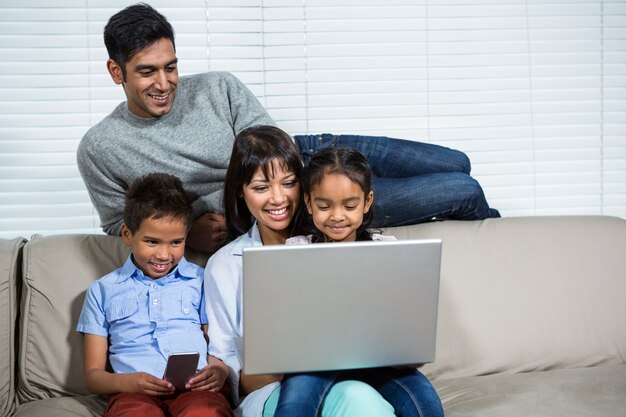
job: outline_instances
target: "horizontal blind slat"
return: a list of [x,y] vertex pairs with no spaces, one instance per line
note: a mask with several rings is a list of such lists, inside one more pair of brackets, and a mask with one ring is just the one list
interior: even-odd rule
[[[626,3],[615,1],[563,0],[445,0],[433,2],[409,0],[219,0],[156,0],[151,4],[167,16],[176,29],[180,74],[217,70],[231,71],[250,87],[279,125],[292,134],[325,132],[386,135],[442,144],[467,152],[490,203],[505,215],[626,213]],[[0,224],[0,236],[41,231],[85,230],[99,232],[98,221],[75,165],[74,154],[83,133],[125,99],[121,88],[112,83],[104,65],[108,55],[102,44],[102,29],[110,15],[132,2],[99,0],[81,1],[6,0],[0,7],[0,184],[0,197],[11,204],[0,205],[0,214],[17,217]],[[37,218],[48,207],[54,215],[67,211],[68,220]]]

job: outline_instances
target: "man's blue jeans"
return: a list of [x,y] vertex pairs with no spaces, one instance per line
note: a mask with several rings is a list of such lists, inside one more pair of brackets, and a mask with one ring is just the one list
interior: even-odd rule
[[438,395],[428,379],[416,369],[376,368],[351,371],[335,371],[286,375],[281,383],[280,394],[274,417],[296,416],[301,417],[317,417],[322,409],[324,399],[332,386],[337,382],[344,380],[359,380],[372,386],[394,409],[397,417],[443,417],[443,409]]
[[436,219],[448,219],[471,220],[500,216],[497,210],[489,208],[480,184],[470,176],[471,165],[468,157],[462,152],[438,145],[385,137],[349,135],[319,134],[294,136],[295,142],[306,165],[316,150],[330,146],[353,148],[361,152],[366,157],[374,175],[373,185],[374,191],[374,226],[379,227],[395,226],[420,223]]

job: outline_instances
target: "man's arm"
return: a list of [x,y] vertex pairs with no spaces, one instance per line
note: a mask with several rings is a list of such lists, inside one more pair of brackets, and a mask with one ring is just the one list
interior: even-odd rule
[[234,75],[227,73],[226,79],[228,83],[228,95],[234,133],[236,135],[246,128],[257,125],[269,125],[276,126],[276,124],[267,111],[249,88]]
[[[227,96],[230,107],[230,115],[233,132],[235,136],[244,129],[258,124],[275,125],[273,119],[248,87],[236,77],[229,73],[223,73],[222,78]],[[214,252],[225,243],[227,235],[225,220],[221,214],[207,212],[197,217],[193,222],[186,241],[187,246],[196,251],[210,254]]]
[[168,382],[143,372],[133,373],[123,373],[117,374],[109,372],[106,369],[108,354],[108,341],[106,337],[92,334],[84,334],[84,353],[83,376],[85,386],[88,391],[97,394],[113,394],[123,392],[130,392],[143,393],[151,395],[164,395],[174,393],[174,387]]

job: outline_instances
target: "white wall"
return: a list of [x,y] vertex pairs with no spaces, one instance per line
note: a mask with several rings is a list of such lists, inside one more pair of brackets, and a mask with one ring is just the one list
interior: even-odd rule
[[[421,1],[417,0],[163,0],[149,2],[169,18],[176,31],[181,74],[212,70],[230,70],[245,81],[266,106],[279,125],[292,134],[318,132],[380,134],[442,144],[467,152],[473,163],[473,174],[483,184],[489,203],[504,215],[605,214],[626,217],[626,1],[470,0]],[[75,150],[83,133],[124,98],[120,87],[114,85],[106,73],[102,29],[109,16],[132,2],[117,0],[0,0],[0,237],[29,236],[34,233],[99,232],[99,222],[75,165]]]

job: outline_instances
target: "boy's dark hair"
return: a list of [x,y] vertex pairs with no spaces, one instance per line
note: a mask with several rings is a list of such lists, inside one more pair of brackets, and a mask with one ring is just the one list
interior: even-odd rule
[[104,29],[104,41],[109,57],[121,67],[124,80],[126,80],[126,63],[139,51],[153,44],[164,37],[170,40],[175,51],[174,29],[165,17],[149,5],[145,3],[138,3],[127,7],[113,15],[109,20]]
[[188,230],[191,225],[192,208],[190,197],[186,194],[181,180],[176,176],[164,173],[150,173],[134,182],[125,193],[124,223],[133,235],[139,228],[144,220],[149,218],[160,219],[165,218],[173,220],[180,220],[185,222]]
[[[312,157],[310,161],[303,171],[301,184],[303,194],[310,195],[313,188],[321,183],[326,175],[335,174],[344,175],[363,190],[365,197],[372,191],[372,171],[365,156],[357,150],[350,148],[339,148],[333,146],[319,149]],[[368,230],[373,218],[373,204],[366,214],[364,213],[362,224],[356,229],[356,241],[372,240],[371,234]],[[326,238],[314,225],[309,215],[306,220],[302,219],[299,227],[304,234],[312,234],[312,242],[324,242]]]
[[[235,140],[225,180],[223,197],[224,201],[225,217],[229,238],[234,239],[249,230],[254,221],[243,197],[243,187],[250,182],[255,172],[260,166],[266,178],[271,178],[273,174],[273,160],[281,163],[284,169],[294,173],[297,181],[300,181],[302,170],[302,163],[299,152],[290,136],[285,132],[277,127],[266,125],[257,125],[245,129],[238,134]],[[292,220],[292,225],[296,223]]]

